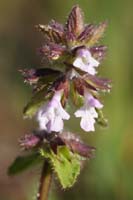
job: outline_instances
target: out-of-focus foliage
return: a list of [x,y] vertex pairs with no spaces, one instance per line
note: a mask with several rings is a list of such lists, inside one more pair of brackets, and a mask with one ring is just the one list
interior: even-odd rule
[[[133,200],[132,182],[133,178],[133,135],[132,133],[133,125],[132,121],[133,117],[132,107],[133,97],[133,92],[132,88],[133,82],[133,60],[132,51],[133,47],[132,42],[133,29],[132,24],[133,13],[132,10],[133,4],[131,0],[123,1],[90,0],[64,1],[58,0],[54,1],[50,0],[27,1],[23,0],[0,0],[0,11],[1,15],[0,20],[0,86],[1,95],[0,102],[0,109],[1,113],[0,122],[1,129],[0,140],[0,156],[1,160],[0,171],[0,199],[5,200],[28,200],[36,193],[32,190],[37,187],[37,181],[39,177],[39,168],[15,178],[9,178],[6,174],[7,168],[16,155],[20,151],[17,143],[17,139],[34,125],[22,120],[22,109],[29,98],[30,92],[24,84],[17,69],[31,67],[42,66],[40,58],[36,53],[36,49],[43,41],[43,36],[35,30],[34,25],[39,24],[47,24],[51,18],[56,19],[61,22],[65,21],[64,17],[69,11],[73,5],[78,3],[85,13],[86,18],[86,22],[99,22],[107,19],[109,23],[107,30],[103,39],[105,44],[109,47],[108,53],[106,59],[101,67],[100,72],[113,80],[113,89],[110,95],[107,96],[105,100],[106,107],[105,112],[109,120],[109,124],[108,128],[104,129],[97,128],[97,132],[93,134],[89,133],[81,133],[85,140],[86,140],[94,146],[97,146],[96,157],[85,166],[78,181],[73,189],[65,192],[60,190],[60,186],[52,189],[51,200],[61,199],[64,200],[68,199],[85,200],[89,199],[94,200],[106,199],[111,200]],[[74,132],[80,131],[76,121],[72,120],[70,125]]]

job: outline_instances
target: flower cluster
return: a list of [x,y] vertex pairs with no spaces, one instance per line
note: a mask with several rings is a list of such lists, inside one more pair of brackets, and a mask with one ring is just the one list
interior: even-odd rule
[[[39,127],[33,132],[20,139],[20,146],[25,150],[33,153],[25,157],[18,157],[14,162],[9,169],[9,174],[14,174],[32,164],[32,162],[46,161],[51,169],[52,172],[55,172],[63,188],[69,188],[74,184],[80,172],[82,161],[92,157],[95,148],[87,145],[77,136],[71,132],[65,133],[64,120],[71,120],[71,115],[67,109],[69,104],[75,108],[73,114],[76,118],[80,118],[80,126],[85,132],[95,131],[95,123],[99,123],[101,125],[105,125],[107,124],[102,112],[103,104],[100,98],[101,93],[110,91],[110,80],[97,77],[97,70],[101,62],[105,55],[107,48],[102,45],[97,45],[97,43],[102,36],[107,26],[107,22],[100,23],[99,25],[89,24],[84,24],[83,14],[79,6],[74,6],[71,11],[68,17],[65,26],[53,20],[47,25],[37,25],[36,28],[44,35],[44,45],[38,50],[42,58],[43,67],[35,69],[23,69],[19,70],[22,74],[26,83],[30,84],[33,90],[33,95],[31,99],[24,109],[24,117],[30,118],[34,117]],[[23,165],[23,160],[27,164]],[[21,169],[16,169],[18,165]]]
[[[65,109],[67,103],[69,99],[78,107],[78,99],[81,99],[83,105],[75,111],[74,115],[81,118],[80,126],[83,130],[88,132],[95,130],[94,125],[99,116],[98,112],[103,106],[99,99],[99,93],[102,91],[109,91],[110,89],[109,80],[96,77],[98,67],[105,54],[107,48],[104,46],[94,46],[102,36],[107,25],[106,21],[97,25],[92,24],[84,25],[83,16],[81,9],[76,5],[72,10],[69,15],[66,23],[64,26],[61,24],[53,20],[47,25],[39,25],[35,27],[42,32],[44,36],[44,40],[45,44],[39,49],[39,51],[43,57],[43,60],[47,60],[49,64],[49,68],[44,68],[33,70],[23,70],[22,72],[26,81],[33,85],[35,96],[40,92],[39,103],[35,101],[37,105],[34,114],[39,124],[40,130],[44,130],[48,132],[63,132],[63,120],[70,120],[70,116]],[[25,110],[27,111],[27,107]]]

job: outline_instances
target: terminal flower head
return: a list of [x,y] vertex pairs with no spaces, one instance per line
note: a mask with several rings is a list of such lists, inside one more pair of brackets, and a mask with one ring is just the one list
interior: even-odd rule
[[[64,120],[69,120],[70,116],[67,112],[67,108],[77,107],[76,111],[74,115],[81,118],[80,125],[85,132],[95,131],[95,122],[103,126],[107,126],[107,120],[105,119],[101,109],[103,106],[98,98],[101,93],[110,92],[110,81],[96,76],[97,72],[97,69],[105,55],[107,48],[103,45],[97,45],[104,33],[107,26],[107,22],[98,23],[98,25],[89,23],[89,24],[84,23],[84,16],[82,11],[78,5],[75,5],[72,9],[64,25],[52,19],[46,26],[40,24],[35,27],[43,34],[44,43],[38,48],[38,52],[42,57],[41,68],[25,69],[19,69],[24,78],[24,82],[32,87],[32,96],[30,100],[23,110],[24,118],[29,118],[36,117],[38,124],[38,128],[27,135],[27,134],[19,140],[20,145],[23,150],[29,153],[18,157],[9,168],[8,174],[13,175],[26,169],[34,163],[40,162],[44,163],[40,183],[37,199],[43,199],[43,191],[40,190],[44,184],[46,172],[57,175],[63,189],[70,188],[75,183],[84,163],[84,160],[92,158],[95,148],[87,145],[75,134],[64,131]],[[48,181],[45,186],[48,186],[50,182]]]

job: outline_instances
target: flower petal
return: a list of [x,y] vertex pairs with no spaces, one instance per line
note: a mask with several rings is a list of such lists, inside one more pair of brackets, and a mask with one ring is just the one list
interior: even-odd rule
[[96,74],[95,66],[96,67],[98,67],[99,63],[96,59],[93,58],[89,50],[87,49],[79,49],[77,52],[77,57],[73,63],[74,66],[86,72],[87,72],[92,75]]
[[85,100],[86,104],[90,106],[91,107],[95,107],[101,109],[103,106],[98,99],[94,98],[85,88],[84,92]]
[[60,116],[56,116],[52,124],[51,125],[51,131],[59,132],[63,130],[64,123],[63,122],[63,121]]
[[60,102],[62,94],[63,91],[61,89],[60,91],[56,91],[51,101],[49,102],[45,105],[41,107],[37,114],[37,121],[39,122],[39,126],[41,130],[45,130],[50,133],[52,131],[58,132],[62,130],[63,128],[63,119],[68,120],[70,117],[70,115],[65,111]]
[[63,110],[63,108],[59,102],[58,109],[57,107],[59,115],[63,118],[61,119],[64,119],[69,120],[70,116],[65,110],[64,108]]
[[94,131],[95,130],[94,125],[95,121],[94,118],[90,117],[86,118],[87,117],[83,117],[81,120],[80,125],[83,130],[87,132],[92,131]]
[[77,117],[83,117],[85,112],[84,108],[82,107],[73,114]]

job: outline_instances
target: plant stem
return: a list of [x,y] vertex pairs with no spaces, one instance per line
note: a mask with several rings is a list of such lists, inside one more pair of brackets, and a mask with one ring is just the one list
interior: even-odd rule
[[48,162],[46,160],[43,165],[42,171],[40,179],[39,187],[37,196],[37,200],[48,200],[48,196],[51,183],[52,179],[52,175],[50,167]]

